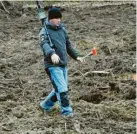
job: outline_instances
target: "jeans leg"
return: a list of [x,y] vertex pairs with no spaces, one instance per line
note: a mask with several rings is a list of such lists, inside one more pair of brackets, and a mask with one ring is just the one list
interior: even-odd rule
[[73,112],[73,111],[69,103],[68,94],[68,92],[64,92],[60,93],[56,93],[59,105],[61,109],[61,113],[64,115],[70,115],[71,114],[72,116]]
[[53,86],[54,86],[58,102],[59,102],[59,105],[61,109],[62,114],[66,115],[71,114],[72,114],[72,109],[69,103],[68,95],[68,91],[67,78],[67,73],[66,68],[58,67],[50,67],[49,69],[52,82]]
[[51,109],[54,105],[57,100],[56,94],[54,89],[46,98],[45,100],[40,103],[40,106],[47,111],[50,111]]

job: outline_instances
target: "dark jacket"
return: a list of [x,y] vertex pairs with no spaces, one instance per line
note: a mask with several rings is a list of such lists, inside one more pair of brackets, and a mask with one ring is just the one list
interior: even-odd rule
[[[67,32],[62,23],[57,27],[53,25],[46,19],[47,20],[43,23],[45,23],[50,37],[52,42],[53,46],[51,46],[48,38],[47,35],[45,28],[43,26],[40,32],[40,45],[42,50],[44,54],[44,58],[45,68],[47,68],[53,66],[66,66],[67,64],[67,54],[69,54],[72,58],[76,60],[76,59],[79,55],[77,51],[73,48],[69,40],[69,38]],[[59,64],[53,64],[51,60],[51,55],[53,54],[55,53],[60,57],[60,61]]]

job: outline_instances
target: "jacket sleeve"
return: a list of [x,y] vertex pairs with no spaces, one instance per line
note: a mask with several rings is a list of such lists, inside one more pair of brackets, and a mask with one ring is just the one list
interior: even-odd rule
[[49,40],[47,36],[43,31],[43,29],[40,33],[39,38],[40,36],[40,45],[42,50],[44,54],[44,55],[49,56],[51,56],[54,52],[55,54],[55,50],[52,48],[51,48]]
[[78,56],[80,56],[79,52],[75,49],[73,47],[69,39],[68,34],[65,28],[63,28],[65,33],[66,39],[66,44],[67,52],[69,55],[70,56],[75,60],[76,60]]

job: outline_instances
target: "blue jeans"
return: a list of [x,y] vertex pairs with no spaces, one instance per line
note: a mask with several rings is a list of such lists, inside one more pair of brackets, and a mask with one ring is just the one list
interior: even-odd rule
[[72,110],[72,109],[69,103],[68,96],[68,84],[67,75],[67,71],[66,67],[49,67],[47,70],[47,72],[49,76],[51,81],[54,88],[51,92],[46,98],[45,100],[40,103],[40,106],[47,111],[51,111],[52,108],[57,101],[58,101],[61,111],[62,114],[65,115],[69,115],[73,113]]

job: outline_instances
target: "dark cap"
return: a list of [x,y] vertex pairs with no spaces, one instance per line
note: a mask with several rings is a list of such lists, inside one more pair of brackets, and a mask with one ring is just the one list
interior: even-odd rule
[[51,19],[58,18],[62,18],[62,14],[59,8],[54,7],[50,9],[49,8],[48,15],[48,19],[50,20]]

